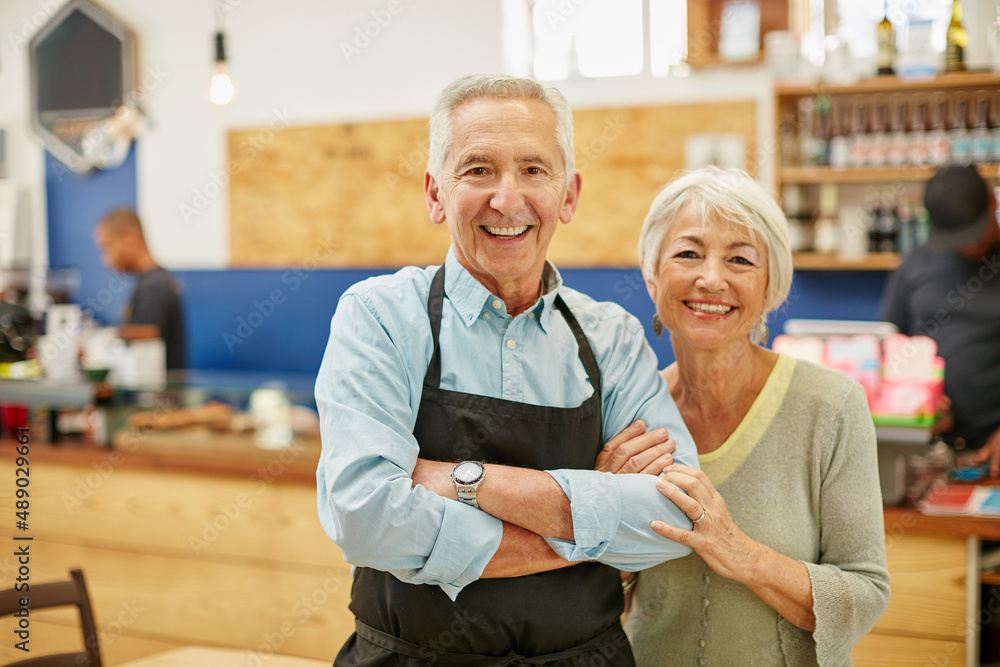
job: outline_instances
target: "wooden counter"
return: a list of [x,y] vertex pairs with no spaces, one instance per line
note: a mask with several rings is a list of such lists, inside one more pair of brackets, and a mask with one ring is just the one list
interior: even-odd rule
[[888,608],[871,633],[857,645],[852,654],[855,664],[860,667],[921,667],[974,666],[979,664],[980,598],[980,540],[1000,540],[1000,520],[976,517],[924,515],[912,508],[884,508],[887,557],[891,580],[891,597]]
[[[148,433],[138,439],[118,438],[119,450],[77,443],[54,446],[32,443],[30,454],[31,528],[18,536],[31,535],[32,582],[62,579],[73,566],[84,570],[93,598],[105,664],[111,667],[159,653],[194,645],[245,650],[263,656],[271,652],[331,662],[354,625],[348,607],[351,569],[318,524],[314,475],[320,449],[316,440],[298,440],[287,450],[272,451],[255,448],[249,436],[221,436],[191,430],[179,434]],[[856,665],[879,667],[975,665],[978,654],[979,603],[979,539],[1000,539],[1000,519],[928,516],[911,509],[885,508],[885,532],[893,594],[887,612],[852,654]],[[16,453],[10,440],[0,447],[0,536],[14,536],[13,485]],[[37,647],[61,645],[75,634],[75,622],[67,615],[44,619],[40,613],[33,623],[32,644]],[[17,568],[11,548],[0,554],[0,585],[8,587]],[[17,657],[7,642],[0,646],[0,662]],[[0,633],[10,637],[8,625],[0,624]]]
[[[319,452],[318,441],[298,441],[285,451],[257,450],[249,437],[203,439],[192,432],[170,443],[151,433],[128,451],[73,444],[47,445],[31,443],[29,530],[15,530],[14,502],[15,456],[13,442],[0,443],[0,532],[9,548],[12,536],[31,537],[31,549],[30,576],[33,583],[63,579],[74,566],[84,570],[94,607],[102,654],[108,667],[193,645],[245,650],[260,656],[276,653],[331,662],[354,626],[348,607],[351,570],[318,523],[314,474]],[[61,611],[32,613],[31,646],[38,650],[67,647],[80,640],[72,614]],[[11,587],[18,566],[11,547],[0,554],[0,586]],[[0,664],[26,656],[7,641],[0,643]],[[0,634],[11,638],[10,618],[0,621]]]

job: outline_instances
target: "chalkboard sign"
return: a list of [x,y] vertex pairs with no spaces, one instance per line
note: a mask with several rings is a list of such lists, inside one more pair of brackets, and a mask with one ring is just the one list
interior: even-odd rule
[[70,0],[34,36],[29,45],[32,122],[33,129],[51,153],[74,171],[84,174],[94,168],[110,166],[107,147],[112,129],[117,129],[116,117],[120,117],[123,109],[133,109],[135,72],[134,39],[130,30],[116,18],[88,0]]

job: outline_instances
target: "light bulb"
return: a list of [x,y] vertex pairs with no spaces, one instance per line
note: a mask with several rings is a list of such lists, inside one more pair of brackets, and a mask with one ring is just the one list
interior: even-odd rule
[[221,105],[227,104],[232,100],[235,90],[224,61],[217,61],[213,75],[210,82],[210,99],[214,104]]

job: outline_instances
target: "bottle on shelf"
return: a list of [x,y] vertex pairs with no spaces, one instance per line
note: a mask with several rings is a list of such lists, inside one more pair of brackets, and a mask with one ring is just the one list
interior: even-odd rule
[[966,70],[964,55],[964,50],[968,43],[968,33],[962,24],[963,14],[961,0],[952,0],[952,15],[946,33],[945,68],[946,72],[960,72]]
[[853,101],[850,142],[850,166],[855,167],[865,166],[868,162],[869,151],[868,122],[868,106],[867,99],[862,96],[856,96]]
[[814,117],[815,113],[814,104],[814,99],[810,97],[804,97],[799,100],[798,107],[798,143],[799,163],[803,166],[815,166],[815,159],[814,138],[815,124]]
[[867,164],[873,166],[882,166],[886,164],[888,158],[889,138],[887,124],[888,117],[887,108],[887,99],[883,96],[876,96],[871,102],[871,115],[868,148]]
[[880,75],[891,75],[895,73],[894,69],[896,54],[895,33],[893,25],[888,18],[888,0],[884,4],[884,15],[882,20],[878,24],[876,29],[877,37],[877,73]]
[[814,123],[812,147],[812,163],[821,166],[828,166],[830,162],[830,99],[825,96],[817,96],[813,103],[813,117]]
[[948,122],[948,96],[941,91],[932,96],[930,108],[930,129],[927,135],[929,163],[934,166],[946,166],[951,160],[951,146],[947,130]]
[[957,93],[953,98],[951,121],[948,136],[951,147],[951,164],[964,165],[971,163],[971,138],[968,129],[968,96],[964,93]]
[[915,209],[917,197],[912,189],[908,189],[899,199],[897,204],[898,230],[897,249],[899,253],[905,253],[915,247],[917,243],[915,218]]
[[838,168],[848,167],[850,163],[850,142],[849,138],[850,116],[849,103],[843,98],[835,98],[831,101],[830,118],[830,133],[829,162],[831,166]]
[[990,94],[991,102],[989,113],[992,127],[991,134],[992,141],[991,162],[1000,162],[1000,90]]
[[907,132],[907,112],[908,108],[906,96],[902,94],[894,94],[889,101],[890,119],[889,125],[890,129],[886,162],[891,165],[897,166],[907,163],[909,143]]
[[911,105],[911,114],[908,135],[908,150],[907,161],[913,165],[922,166],[929,163],[928,127],[928,103],[926,98],[922,95],[915,98]]
[[897,205],[895,199],[891,193],[886,193],[883,197],[878,224],[879,231],[878,248],[878,252],[887,253],[895,252],[897,249],[898,227]]
[[868,238],[868,252],[878,252],[881,244],[881,232],[879,224],[881,217],[881,202],[879,197],[874,190],[868,189],[865,194],[864,201],[864,217]]
[[981,90],[976,92],[975,96],[973,118],[973,126],[970,133],[971,153],[971,158],[973,162],[978,164],[991,162],[993,153],[993,144],[992,131],[990,125],[990,111],[989,94],[985,91]]
[[789,167],[798,166],[799,162],[798,157],[798,147],[796,133],[795,112],[786,108],[783,111],[779,128],[779,141],[780,145],[782,166]]

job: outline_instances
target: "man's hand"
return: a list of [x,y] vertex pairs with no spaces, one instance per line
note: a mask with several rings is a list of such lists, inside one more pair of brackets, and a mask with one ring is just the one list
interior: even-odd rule
[[988,460],[990,464],[990,477],[998,477],[1000,474],[1000,428],[997,428],[984,445],[971,457],[970,461],[973,466]]
[[639,473],[659,475],[667,465],[673,463],[672,455],[677,445],[669,436],[667,430],[661,428],[646,432],[644,423],[639,420],[629,426],[607,443],[597,458],[594,469],[602,472],[623,473]]
[[932,428],[932,435],[938,435],[950,431],[954,426],[953,414],[951,410],[951,402],[950,398],[942,394],[937,403],[937,417]]
[[411,476],[413,487],[419,485],[440,496],[458,501],[455,485],[451,477],[451,473],[456,464],[447,462],[432,461],[420,458],[417,461]]

